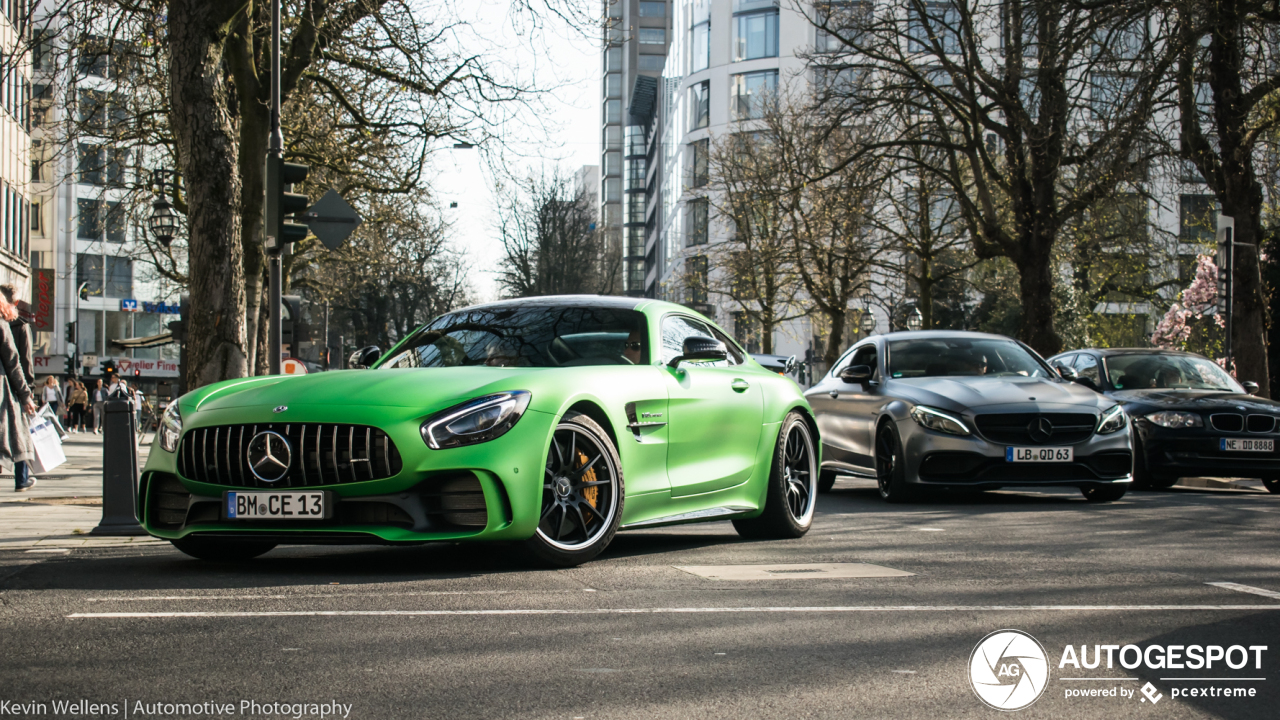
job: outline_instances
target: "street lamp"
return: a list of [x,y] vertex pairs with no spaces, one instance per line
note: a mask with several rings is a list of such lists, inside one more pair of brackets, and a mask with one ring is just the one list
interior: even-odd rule
[[167,198],[168,176],[175,174],[171,171],[159,169],[152,172],[153,182],[158,185],[158,198],[152,203],[153,211],[147,222],[150,231],[155,240],[165,247],[169,247],[177,232],[179,224],[179,220],[176,210]]
[[923,318],[920,310],[917,306],[909,316],[907,320],[907,326],[909,330],[914,331],[920,330],[923,324]]
[[860,328],[864,334],[869,335],[875,330],[877,322],[874,316],[869,309],[865,312],[864,312],[860,321]]

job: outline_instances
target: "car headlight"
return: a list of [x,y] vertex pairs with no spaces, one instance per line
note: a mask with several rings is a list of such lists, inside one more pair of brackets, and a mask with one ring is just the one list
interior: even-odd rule
[[917,405],[911,410],[911,417],[920,425],[928,429],[949,434],[966,436],[971,434],[970,430],[960,418],[942,411],[926,406]]
[[1121,406],[1118,404],[1103,412],[1098,424],[1097,429],[1097,434],[1108,434],[1116,432],[1126,427],[1127,421],[1127,417]]
[[476,444],[496,439],[510,430],[524,413],[531,399],[529,391],[511,391],[480,397],[440,412],[427,419],[421,427],[421,432],[424,442],[433,449],[445,449]]
[[1173,429],[1194,428],[1205,426],[1202,418],[1198,413],[1170,411],[1161,411],[1145,415],[1147,420],[1161,427]]
[[172,453],[177,451],[182,432],[182,420],[178,402],[174,399],[167,407],[162,416],[159,429],[160,445],[164,451]]

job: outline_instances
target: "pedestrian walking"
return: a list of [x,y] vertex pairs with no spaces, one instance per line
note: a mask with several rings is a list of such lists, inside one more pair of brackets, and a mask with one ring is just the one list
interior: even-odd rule
[[100,435],[103,422],[104,405],[107,397],[107,392],[103,387],[101,379],[95,379],[92,394],[92,401],[94,433]]
[[49,405],[56,416],[65,407],[65,396],[62,390],[60,389],[56,378],[48,375],[42,387],[42,398],[45,403]]
[[89,403],[87,390],[84,384],[72,379],[72,389],[68,398],[71,414],[69,423],[74,432],[85,432],[85,421]]
[[[9,326],[19,361],[21,373],[28,389],[27,395],[32,406],[31,415],[35,414],[35,400],[33,391],[36,387],[33,369],[32,345],[28,319],[22,315],[17,306],[16,291],[12,284],[0,284],[0,294],[8,305],[13,308],[12,320],[7,313],[4,318],[9,321]],[[28,462],[15,458],[14,463],[15,483],[18,491],[34,486],[38,479],[31,477]],[[28,430],[24,431],[28,445],[30,439],[28,422]]]
[[[0,368],[3,372],[3,377],[0,381],[0,467],[7,469],[20,462],[25,463],[34,459],[30,438],[28,416],[34,415],[37,411],[31,389],[24,376],[19,351],[9,325],[18,318],[18,309],[0,294],[0,352]],[[36,484],[31,478],[15,479],[15,492],[27,491]]]

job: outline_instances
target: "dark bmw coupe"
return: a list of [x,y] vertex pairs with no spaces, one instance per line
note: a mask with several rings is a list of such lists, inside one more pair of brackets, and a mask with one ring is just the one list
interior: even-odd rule
[[1136,488],[1168,488],[1181,477],[1204,475],[1260,478],[1270,492],[1280,493],[1280,455],[1275,444],[1280,435],[1280,402],[1253,396],[1258,387],[1252,383],[1242,385],[1211,360],[1192,353],[1153,349],[1084,349],[1053,356],[1049,362],[1064,375],[1119,402],[1133,420]]

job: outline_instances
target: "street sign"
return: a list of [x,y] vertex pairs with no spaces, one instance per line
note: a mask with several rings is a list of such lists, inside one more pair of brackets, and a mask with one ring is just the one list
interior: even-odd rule
[[362,219],[351,205],[335,191],[330,189],[308,210],[301,215],[301,220],[309,226],[312,233],[330,250],[334,250],[362,224]]
[[120,302],[120,307],[121,311],[125,311],[138,312],[138,301],[135,299],[122,299]]
[[304,364],[299,360],[295,358],[287,358],[281,361],[281,373],[287,375],[303,375],[307,374],[307,370]]
[[81,363],[83,367],[88,367],[90,368],[98,366],[98,356],[86,354],[82,356]]

